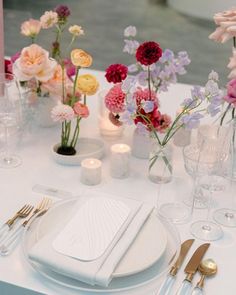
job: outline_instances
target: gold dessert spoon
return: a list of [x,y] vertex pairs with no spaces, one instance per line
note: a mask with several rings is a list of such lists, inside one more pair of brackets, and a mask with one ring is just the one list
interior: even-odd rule
[[216,274],[217,272],[217,265],[214,260],[210,259],[206,259],[201,262],[198,268],[198,270],[201,274],[201,277],[199,281],[195,287],[192,293],[192,295],[198,295],[203,294],[203,290],[205,278],[208,276],[211,276]]

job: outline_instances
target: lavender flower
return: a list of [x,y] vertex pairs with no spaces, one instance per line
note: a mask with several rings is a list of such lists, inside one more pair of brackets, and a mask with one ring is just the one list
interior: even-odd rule
[[141,103],[142,107],[146,113],[149,113],[153,111],[154,107],[154,102],[152,101],[148,101],[142,100]]
[[219,81],[219,77],[218,73],[212,70],[209,75],[208,78],[210,80]]
[[191,91],[192,98],[198,100],[202,101],[206,98],[205,97],[204,93],[200,86],[194,86],[192,90]]
[[127,53],[132,55],[135,54],[136,51],[139,46],[139,42],[135,40],[130,40],[126,39],[124,40],[125,44],[125,45],[123,49],[123,52],[127,52]]
[[141,71],[137,76],[137,80],[140,85],[145,86],[147,85],[148,73],[144,71]]
[[181,121],[187,129],[193,129],[198,127],[200,123],[200,121],[204,116],[198,112],[194,112],[196,113],[187,114],[183,115],[181,119]]
[[120,117],[120,121],[125,124],[132,125],[133,123],[133,119],[132,114],[128,111],[124,111],[126,112],[121,113]]
[[166,49],[163,53],[160,59],[159,58],[160,63],[172,62],[174,58],[174,54],[173,51],[169,50],[171,49]]
[[134,26],[129,26],[125,28],[124,32],[124,36],[127,37],[135,37],[137,32],[136,27]]
[[132,64],[128,66],[128,71],[129,73],[133,73],[138,71],[138,65],[136,64]]
[[121,87],[123,92],[128,93],[129,91],[133,91],[131,90],[135,87],[137,80],[138,79],[134,76],[128,76],[123,82]]
[[139,122],[136,124],[137,129],[140,135],[141,134],[147,136],[148,136],[149,133],[148,132],[146,127],[143,123]]

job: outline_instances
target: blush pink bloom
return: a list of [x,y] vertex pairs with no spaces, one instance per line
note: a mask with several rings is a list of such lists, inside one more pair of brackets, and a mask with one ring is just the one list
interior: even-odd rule
[[55,95],[56,96],[62,97],[63,88],[62,87],[62,86],[64,82],[64,86],[65,94],[66,96],[67,88],[74,86],[73,85],[72,81],[68,78],[66,72],[64,72],[64,76],[63,78],[63,73],[61,65],[57,65],[55,68],[52,78],[47,81],[43,83],[42,82],[41,88],[42,90],[50,93]]
[[47,29],[55,25],[58,21],[58,16],[57,12],[51,11],[46,11],[40,18],[40,22],[43,29]]
[[89,115],[89,110],[87,106],[88,105],[83,104],[79,102],[76,102],[73,107],[74,111],[75,114],[83,118],[87,118]]
[[159,124],[156,128],[158,132],[163,133],[165,133],[166,129],[170,126],[172,121],[170,116],[166,114],[161,114],[159,120]]
[[236,79],[234,79],[230,81],[227,85],[227,94],[224,98],[227,102],[234,105],[235,108],[236,106]]
[[151,91],[151,98],[150,96],[149,89],[142,89],[141,87],[137,87],[137,89],[134,93],[133,96],[136,101],[137,105],[139,106],[143,100],[146,101],[150,100],[151,101],[155,102],[155,105],[158,106],[159,106],[159,101],[158,101],[156,93],[153,91]]
[[228,76],[229,79],[233,79],[236,78],[236,49],[233,49],[233,54],[228,65],[227,66],[231,71],[229,75]]
[[125,100],[125,94],[122,90],[121,87],[121,83],[119,83],[112,87],[108,92],[105,97],[105,104],[108,109],[113,113],[119,113],[124,112],[125,108],[124,104]]
[[41,25],[40,21],[33,19],[29,19],[29,20],[22,23],[21,28],[21,34],[25,36],[33,38],[38,35],[41,29]]
[[70,121],[75,117],[74,111],[72,107],[68,105],[62,104],[61,102],[57,102],[59,103],[52,109],[51,114],[52,119],[56,122],[59,121],[59,122]]
[[22,50],[19,58],[15,62],[13,68],[13,72],[20,81],[27,81],[33,78],[41,82],[45,82],[52,78],[54,74],[55,69],[58,63],[54,60],[49,58],[49,53],[41,47],[35,44],[33,44],[28,47],[26,47]]
[[233,9],[229,10],[215,14],[214,16],[214,20],[216,24],[218,26],[214,32],[209,36],[209,38],[217,42],[224,43],[230,39],[236,36],[236,8],[231,8]]

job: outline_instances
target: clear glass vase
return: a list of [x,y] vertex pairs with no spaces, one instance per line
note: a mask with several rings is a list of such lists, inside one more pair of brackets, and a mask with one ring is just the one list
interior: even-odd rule
[[159,144],[156,140],[152,140],[151,148],[149,156],[149,171],[148,176],[151,181],[155,183],[167,183],[171,181],[172,179],[172,173],[173,169],[172,160],[172,147],[170,143],[167,143],[167,144],[163,146]]

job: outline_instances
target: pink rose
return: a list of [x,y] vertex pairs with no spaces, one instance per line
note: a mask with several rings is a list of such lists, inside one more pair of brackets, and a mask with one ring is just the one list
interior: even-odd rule
[[63,75],[62,69],[61,65],[57,65],[55,68],[52,78],[45,82],[41,84],[41,89],[45,91],[53,94],[57,96],[62,97],[62,83],[64,80],[64,87],[65,92],[64,96],[66,95],[67,89],[68,88],[73,86],[73,85],[71,81],[67,76],[66,71],[64,73],[64,78]]
[[209,38],[217,42],[225,43],[227,41],[231,38],[236,36],[236,8],[231,8],[233,9],[229,10],[215,14],[214,17],[215,22],[218,26],[214,32],[209,36]]
[[73,107],[75,114],[83,118],[87,118],[89,115],[89,110],[87,106],[86,105],[79,102],[76,102]]
[[26,47],[21,51],[21,55],[15,62],[13,68],[13,72],[20,81],[27,81],[33,78],[41,82],[45,82],[52,78],[54,73],[55,67],[57,66],[57,62],[54,60],[49,58],[49,53],[41,47],[35,44],[33,44],[28,47]]
[[233,104],[236,108],[236,79],[234,79],[230,81],[227,85],[227,94],[224,98],[227,102]]
[[25,36],[33,38],[38,35],[41,29],[41,26],[40,21],[33,19],[29,19],[29,20],[22,23],[21,28],[21,34],[23,34]]

